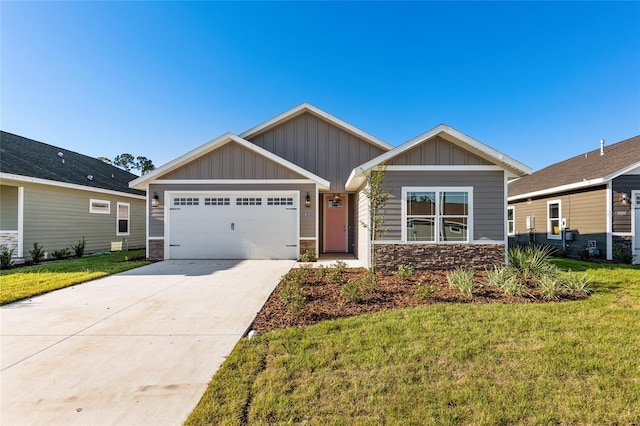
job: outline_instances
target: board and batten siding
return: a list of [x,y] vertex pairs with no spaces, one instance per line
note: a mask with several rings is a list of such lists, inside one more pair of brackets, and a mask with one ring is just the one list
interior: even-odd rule
[[[129,249],[145,247],[145,200],[95,192],[78,190],[35,184],[24,183],[23,257],[28,257],[35,241],[49,253],[75,245],[85,236],[85,253],[110,251],[112,241],[121,241],[126,237]],[[130,203],[130,236],[116,236],[117,222],[117,202]],[[106,200],[110,202],[110,214],[89,213],[90,199]]]
[[[310,183],[290,184],[292,183],[280,184],[276,183],[270,184],[205,184],[193,183],[169,184],[157,183],[150,185],[149,190],[150,195],[157,191],[160,198],[160,206],[155,208],[150,207],[149,218],[149,238],[162,238],[165,236],[164,227],[165,206],[167,201],[165,198],[165,191],[177,192],[186,191],[204,192],[215,191],[226,191],[233,192],[248,191],[252,192],[269,191],[299,191],[300,238],[315,238],[317,206],[318,201],[315,196],[316,189],[316,185]],[[304,199],[308,191],[311,197],[311,208],[304,207]]]
[[607,217],[606,198],[607,191],[605,185],[578,191],[561,193],[532,199],[509,203],[509,207],[514,207],[516,236],[514,238],[519,243],[527,243],[529,239],[529,231],[526,226],[526,216],[535,217],[535,241],[542,244],[549,244],[561,249],[562,239],[551,239],[547,238],[548,225],[547,208],[549,201],[560,201],[561,211],[561,218],[568,219],[568,229],[574,232],[574,241],[568,241],[569,246],[567,249],[570,254],[576,254],[578,250],[586,246],[589,240],[595,240],[601,254],[606,252]]
[[384,153],[386,149],[373,144],[308,112],[305,112],[250,138],[251,142],[305,169],[318,176],[330,181],[330,191],[344,192],[346,181],[354,168]]
[[18,231],[18,187],[14,186],[0,185],[0,231]]
[[493,164],[467,151],[462,149],[440,137],[436,136],[420,144],[416,147],[389,160],[388,165],[490,165]]
[[[369,212],[369,207],[370,205],[369,200],[363,192],[363,188],[362,187],[356,195],[357,199],[357,203],[356,246],[354,252],[356,256],[366,267],[370,267],[369,236],[369,229],[368,227],[370,223]],[[363,226],[365,223],[367,227]]]
[[[634,213],[631,202],[632,196],[632,191],[640,191],[640,174],[629,174],[618,177],[612,181],[612,204],[613,208],[612,231],[615,233],[632,233],[632,222],[634,219]],[[622,202],[622,196],[623,192],[627,195],[629,200],[626,204]]]
[[158,177],[158,179],[169,180],[202,179],[303,179],[304,177],[269,159],[235,142],[228,143],[176,169]]
[[504,200],[504,172],[496,171],[386,171],[382,186],[389,195],[387,203],[383,206],[384,226],[388,228],[388,232],[379,240],[384,241],[400,241],[402,234],[402,187],[473,187],[473,241],[483,240],[505,242],[504,228],[505,205]]

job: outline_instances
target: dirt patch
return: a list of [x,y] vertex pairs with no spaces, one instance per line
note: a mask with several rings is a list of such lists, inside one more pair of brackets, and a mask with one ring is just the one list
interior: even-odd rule
[[[519,304],[528,303],[547,303],[551,301],[543,299],[538,289],[527,288],[523,297],[508,296],[499,288],[486,285],[486,272],[476,272],[473,280],[479,284],[477,289],[470,298],[456,289],[449,286],[446,277],[446,271],[421,271],[405,280],[401,280],[391,274],[385,275],[379,273],[377,286],[371,292],[364,294],[360,302],[350,302],[341,295],[341,288],[343,284],[332,282],[326,277],[317,277],[315,270],[311,270],[302,288],[306,301],[304,308],[299,315],[292,315],[281,297],[282,281],[276,288],[258,314],[252,325],[252,329],[263,332],[290,327],[311,325],[322,321],[393,309],[440,303],[472,303],[476,304],[497,303]],[[368,272],[364,268],[348,269],[344,272],[344,282],[356,279]],[[555,302],[582,299],[587,296],[576,294],[562,294],[558,299],[550,300]]]

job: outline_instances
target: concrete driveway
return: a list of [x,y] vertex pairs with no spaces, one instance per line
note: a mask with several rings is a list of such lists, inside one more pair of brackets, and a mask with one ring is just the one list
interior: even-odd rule
[[165,261],[5,306],[0,309],[1,333],[0,422],[3,426],[36,424],[57,425],[79,424],[94,425],[180,425],[199,400],[212,376],[243,334],[282,276],[294,265],[295,261]]

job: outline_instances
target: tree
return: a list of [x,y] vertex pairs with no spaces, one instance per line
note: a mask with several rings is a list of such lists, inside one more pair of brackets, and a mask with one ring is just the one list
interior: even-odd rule
[[127,153],[123,153],[115,157],[112,164],[129,172],[132,168],[136,168],[136,166],[134,158],[131,154]]
[[140,170],[141,174],[142,175],[154,170],[156,168],[155,167],[151,160],[143,156],[138,156],[136,157],[135,168],[139,170]]
[[374,284],[377,283],[375,249],[375,241],[387,232],[388,228],[384,227],[384,217],[382,209],[389,197],[389,193],[385,192],[382,183],[384,179],[386,167],[384,161],[374,169],[366,173],[366,185],[362,192],[369,201],[369,223],[360,222],[368,230],[370,245],[370,268],[371,278]]

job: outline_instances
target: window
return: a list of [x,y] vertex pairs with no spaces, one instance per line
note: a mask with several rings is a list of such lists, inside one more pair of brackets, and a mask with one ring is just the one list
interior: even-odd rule
[[90,200],[89,212],[93,214],[110,214],[110,201],[107,200],[91,199]]
[[186,205],[199,205],[199,198],[197,197],[175,197],[173,201],[173,205],[175,206]]
[[469,230],[472,188],[441,188],[437,189],[425,188],[403,188],[405,206],[404,211],[405,220],[404,239],[409,242],[469,242]]
[[262,198],[237,197],[236,201],[236,205],[262,205]]
[[123,203],[117,202],[117,220],[116,235],[129,235],[130,209],[130,203]]
[[215,206],[230,205],[230,198],[223,198],[209,197],[205,197],[204,200],[204,205],[207,206]]
[[507,221],[508,235],[514,235],[515,233],[515,208],[513,207],[508,207],[507,212]]
[[276,197],[272,198],[271,197],[267,198],[267,205],[288,205],[292,206],[293,204],[293,198],[290,197],[286,198],[280,198]]
[[547,216],[548,220],[547,229],[547,238],[552,239],[561,239],[561,203],[558,199],[557,201],[550,201],[547,203],[548,211]]

